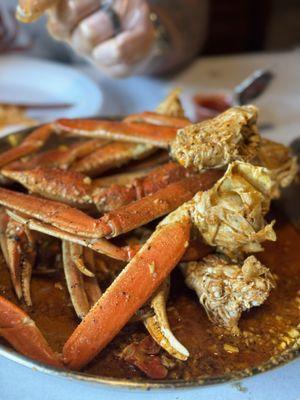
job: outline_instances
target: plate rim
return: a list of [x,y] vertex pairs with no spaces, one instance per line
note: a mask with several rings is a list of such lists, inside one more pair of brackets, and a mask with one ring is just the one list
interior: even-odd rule
[[[97,112],[100,113],[105,101],[105,95],[103,91],[100,86],[99,82],[97,82],[91,77],[79,68],[76,68],[76,65],[70,64],[65,63],[45,58],[39,58],[27,56],[12,54],[6,55],[0,55],[0,71],[1,69],[1,64],[7,62],[15,64],[16,63],[23,63],[34,64],[38,67],[53,68],[60,70],[59,72],[65,76],[69,75],[69,72],[73,74],[75,78],[79,78],[80,79],[89,85],[88,90],[93,89],[94,97],[96,100],[97,108]],[[78,110],[79,117],[83,118],[88,116],[87,113],[84,117]],[[96,107],[94,107],[93,111],[89,111],[90,114],[95,112]],[[79,104],[74,103],[74,110]],[[44,122],[46,121],[46,117]]]

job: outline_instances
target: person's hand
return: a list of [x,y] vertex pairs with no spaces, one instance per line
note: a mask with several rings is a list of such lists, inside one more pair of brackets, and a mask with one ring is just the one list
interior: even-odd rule
[[[112,1],[90,0],[57,0],[53,6],[54,0],[47,0],[52,6],[49,10],[48,16],[48,29],[55,38],[66,41],[72,46],[74,50],[91,58],[100,69],[113,76],[120,76],[135,72],[150,56],[154,41],[154,30],[150,18],[150,12],[146,0],[116,0]],[[46,0],[32,0],[32,3],[41,4],[46,2]],[[20,0],[21,5],[30,2],[27,0]]]
[[[94,61],[98,67],[111,76],[121,76],[140,73],[160,74],[176,70],[186,65],[198,54],[204,42],[207,28],[209,0],[74,0],[18,0],[17,18],[23,22],[31,22],[37,19],[48,10],[48,28],[51,34],[58,39],[68,42],[77,52],[86,56]],[[150,13],[148,2],[151,8]]]

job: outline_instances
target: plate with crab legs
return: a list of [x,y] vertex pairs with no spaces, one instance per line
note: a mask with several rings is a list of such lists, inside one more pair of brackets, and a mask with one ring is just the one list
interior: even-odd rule
[[297,258],[300,235],[284,216],[280,207],[280,193],[294,181],[298,168],[296,159],[285,146],[261,137],[257,129],[258,109],[252,105],[231,108],[212,119],[194,124],[186,118],[177,91],[170,94],[155,110],[131,115],[119,120],[101,119],[64,119],[4,138],[0,144],[0,243],[2,252],[0,282],[0,322],[1,354],[28,365],[36,364],[43,370],[102,382],[132,386],[199,385],[253,374],[296,356],[299,344],[299,265]]

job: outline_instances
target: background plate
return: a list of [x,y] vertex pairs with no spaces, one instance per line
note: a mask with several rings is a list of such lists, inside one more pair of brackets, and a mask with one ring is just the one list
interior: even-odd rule
[[75,69],[65,65],[45,60],[39,60],[32,58],[13,56],[0,56],[0,102],[33,103],[65,103],[74,105],[71,108],[59,110],[36,110],[28,112],[29,116],[42,122],[64,117],[68,118],[81,117],[85,117],[98,114],[103,106],[103,96],[102,92],[97,84],[83,73]]

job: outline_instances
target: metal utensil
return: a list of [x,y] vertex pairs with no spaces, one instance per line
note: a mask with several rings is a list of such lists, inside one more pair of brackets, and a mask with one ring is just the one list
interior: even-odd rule
[[[262,95],[269,86],[272,81],[274,77],[273,71],[260,69],[261,70],[256,70],[243,81],[233,89],[232,103],[236,106],[239,106],[251,103],[255,99]],[[273,124],[269,122],[264,123],[260,123],[258,127],[260,131],[274,128]]]
[[233,89],[233,105],[243,105],[248,104],[258,97],[268,88],[274,77],[273,71],[260,69],[255,71],[243,81]]

